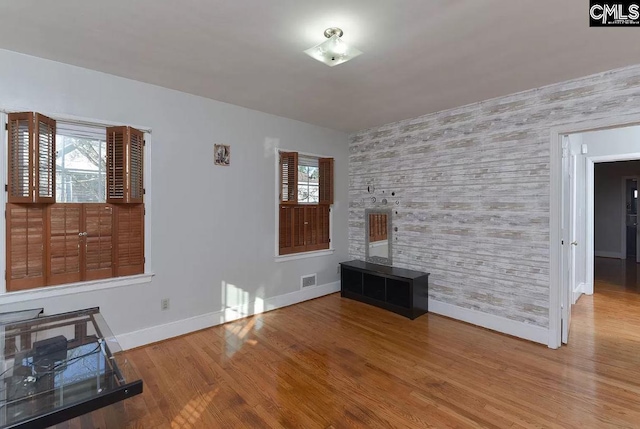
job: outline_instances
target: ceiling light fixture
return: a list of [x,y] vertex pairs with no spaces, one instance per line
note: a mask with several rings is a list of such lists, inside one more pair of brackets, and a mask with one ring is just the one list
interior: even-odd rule
[[329,39],[303,52],[317,60],[324,63],[329,66],[333,66],[341,64],[362,54],[361,51],[353,47],[348,46],[341,38],[343,31],[339,28],[334,27],[325,30],[324,35]]

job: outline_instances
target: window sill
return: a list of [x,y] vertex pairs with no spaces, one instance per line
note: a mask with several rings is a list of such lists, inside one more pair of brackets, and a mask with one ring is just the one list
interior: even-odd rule
[[294,254],[278,256],[275,256],[275,262],[285,262],[294,260],[310,258],[324,256],[333,254],[335,250],[333,249],[326,249],[324,250],[298,253]]
[[88,292],[149,283],[154,275],[152,272],[138,275],[112,278],[74,283],[55,286],[47,286],[35,289],[12,292],[6,292],[0,295],[0,305],[9,304],[13,303],[61,296],[79,293]]

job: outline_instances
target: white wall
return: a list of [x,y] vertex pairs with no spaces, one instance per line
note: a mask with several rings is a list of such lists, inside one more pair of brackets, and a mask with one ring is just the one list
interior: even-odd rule
[[584,143],[587,144],[588,152],[587,157],[594,158],[612,156],[619,154],[636,153],[640,153],[640,126],[625,127],[582,133]]
[[[147,212],[151,220],[149,255],[155,276],[150,284],[90,292],[0,306],[0,312],[43,305],[47,314],[99,305],[114,333],[121,334],[223,311],[225,289],[234,290],[243,300],[270,299],[274,302],[295,302],[298,294],[282,300],[273,298],[300,290],[300,276],[317,272],[319,285],[337,285],[337,264],[347,258],[347,239],[348,137],[343,133],[163,88],[46,60],[0,50],[0,107],[37,111],[47,114],[65,114],[148,127],[153,130],[148,146],[151,151],[151,190]],[[332,255],[285,262],[275,262],[275,147],[335,157],[335,204],[333,210],[333,247],[337,250]],[[213,148],[215,143],[231,144],[231,167],[213,166]],[[160,311],[160,298],[171,298],[169,311]]]

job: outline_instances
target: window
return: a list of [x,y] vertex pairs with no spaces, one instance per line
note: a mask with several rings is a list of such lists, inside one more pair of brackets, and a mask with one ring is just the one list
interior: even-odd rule
[[108,127],[88,126],[56,121],[36,113],[17,113],[8,115],[8,201],[6,209],[7,235],[6,239],[7,269],[6,276],[7,292],[59,284],[144,273],[144,236],[143,173],[142,166],[144,141],[142,132],[129,127]]
[[333,203],[333,159],[305,156],[301,156],[296,152],[279,152],[280,178],[279,233],[279,254],[284,255],[326,249],[330,248],[330,207]]

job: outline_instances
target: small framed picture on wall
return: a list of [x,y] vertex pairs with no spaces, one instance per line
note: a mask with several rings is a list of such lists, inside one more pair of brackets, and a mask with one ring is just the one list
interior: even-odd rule
[[230,145],[214,144],[214,165],[229,166],[230,164]]

